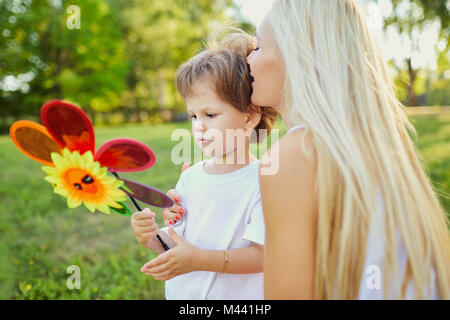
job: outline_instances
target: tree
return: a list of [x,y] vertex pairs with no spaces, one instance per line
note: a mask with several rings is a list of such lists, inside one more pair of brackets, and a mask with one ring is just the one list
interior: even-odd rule
[[23,74],[31,74],[24,90],[2,87],[0,99],[3,117],[8,114],[17,117],[31,114],[37,116],[40,106],[47,100],[57,98],[70,100],[85,108],[90,114],[94,111],[108,111],[118,105],[120,93],[125,87],[124,79],[128,71],[127,61],[121,35],[117,28],[120,13],[113,1],[77,0],[81,21],[80,28],[70,29],[67,23],[71,13],[66,11],[71,3],[54,1],[7,1],[0,2],[0,28],[9,36],[2,38],[6,43],[0,55],[1,66],[0,79],[20,79]]
[[142,110],[150,110],[171,115],[168,109],[173,110],[180,102],[180,98],[174,86],[175,73],[178,66],[197,53],[202,48],[202,40],[211,30],[214,24],[231,19],[226,14],[226,9],[234,6],[232,0],[220,0],[216,1],[202,0],[176,0],[154,1],[151,6],[147,0],[132,0],[123,2],[123,31],[131,67],[127,80],[128,88],[123,103],[130,109],[136,110],[137,115]]
[[202,46],[202,40],[217,22],[233,19],[227,10],[234,7],[233,0],[154,0],[79,0],[75,2],[66,0],[39,1],[23,0],[0,0],[0,119],[6,123],[0,123],[0,130],[11,124],[14,119],[28,117],[38,117],[40,107],[46,100],[58,98],[72,101],[86,110],[93,120],[100,114],[117,110],[139,120],[142,113],[149,113],[157,117],[163,112],[171,114],[177,106],[183,105],[174,85],[175,72],[177,67],[199,51]]
[[419,69],[414,65],[413,56],[414,52],[419,50],[419,37],[423,30],[432,23],[439,23],[439,36],[448,42],[448,36],[449,14],[447,0],[391,0],[393,8],[392,14],[384,18],[384,31],[390,28],[394,28],[400,35],[405,36],[410,40],[410,54],[405,60],[408,73],[408,83],[407,87],[408,93],[408,105],[418,105],[417,97],[414,91],[414,87]]

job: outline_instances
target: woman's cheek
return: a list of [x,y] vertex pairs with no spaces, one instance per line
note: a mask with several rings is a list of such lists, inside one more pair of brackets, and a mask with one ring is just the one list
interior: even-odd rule
[[252,93],[251,98],[252,104],[257,105],[264,106],[264,98],[263,100],[261,96],[261,92],[260,88],[261,84],[260,82],[257,83],[255,82],[252,87]]

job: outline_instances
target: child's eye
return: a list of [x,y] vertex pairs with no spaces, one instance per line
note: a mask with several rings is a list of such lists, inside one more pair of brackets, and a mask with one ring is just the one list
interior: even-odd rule
[[259,49],[259,47],[257,47],[252,50],[254,51],[258,51]]
[[216,117],[215,116],[215,114],[213,114],[207,113],[206,116],[210,118]]
[[196,119],[196,115],[191,115],[191,119]]

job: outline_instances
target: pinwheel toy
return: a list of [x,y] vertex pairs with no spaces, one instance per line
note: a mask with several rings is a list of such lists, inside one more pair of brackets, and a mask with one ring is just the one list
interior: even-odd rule
[[[42,169],[47,175],[44,179],[51,183],[55,193],[65,197],[69,208],[75,208],[82,204],[93,213],[97,210],[109,214],[111,210],[119,214],[130,216],[132,211],[124,204],[127,194],[138,210],[142,210],[134,198],[153,206],[164,208],[171,207],[173,203],[172,199],[162,192],[149,186],[119,177],[117,172],[129,172],[142,171],[155,165],[156,157],[152,149],[137,140],[125,138],[118,138],[107,141],[95,151],[95,137],[92,124],[86,113],[81,109],[70,103],[60,100],[52,100],[42,106],[40,114],[43,125],[27,120],[16,121],[10,128],[10,136],[19,150],[32,159],[44,165]],[[158,235],[158,239],[166,250],[170,249]]]

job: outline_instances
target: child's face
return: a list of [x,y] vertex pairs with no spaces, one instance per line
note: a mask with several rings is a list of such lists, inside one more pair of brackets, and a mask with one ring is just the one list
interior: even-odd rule
[[[194,91],[197,95],[187,100],[187,110],[192,120],[192,130],[195,141],[202,149],[205,155],[217,158],[222,158],[239,148],[240,152],[244,146],[248,148],[246,135],[249,134],[247,129],[249,118],[249,114],[238,110],[218,97],[209,81],[205,80],[201,80],[194,84]],[[232,140],[227,139],[227,134]],[[233,133],[236,137],[233,138]]]

